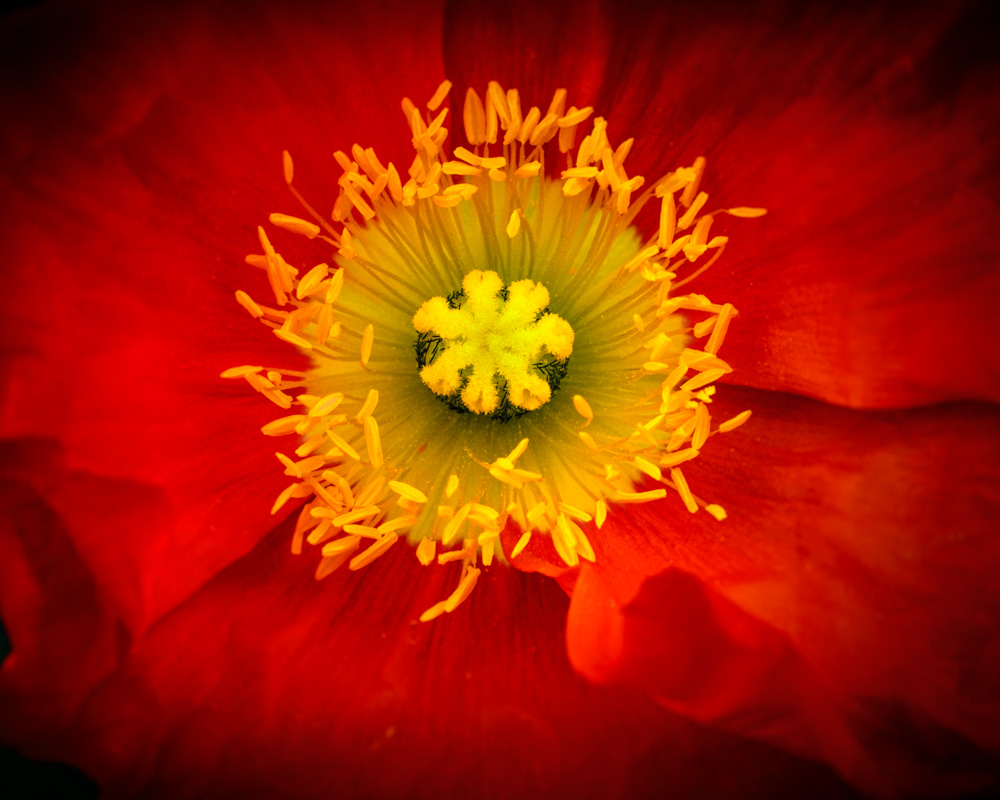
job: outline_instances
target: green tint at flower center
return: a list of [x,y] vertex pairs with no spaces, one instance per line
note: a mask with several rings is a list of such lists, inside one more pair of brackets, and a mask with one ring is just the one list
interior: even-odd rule
[[573,349],[574,331],[566,320],[548,311],[549,293],[546,287],[529,279],[515,281],[505,288],[499,275],[492,271],[471,271],[463,278],[462,291],[447,297],[433,297],[423,304],[413,317],[413,324],[418,334],[416,349],[421,380],[454,410],[461,413],[469,411],[505,421],[536,409],[548,402],[566,374],[567,360]]

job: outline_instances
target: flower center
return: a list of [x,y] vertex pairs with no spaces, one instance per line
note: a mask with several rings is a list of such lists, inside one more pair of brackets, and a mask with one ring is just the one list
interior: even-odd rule
[[[466,143],[449,150],[445,102],[452,84],[445,81],[422,111],[407,98],[402,102],[416,154],[408,169],[383,164],[369,147],[334,153],[341,172],[331,225],[294,189],[292,157],[283,154],[286,184],[314,221],[273,213],[269,222],[320,252],[286,260],[258,228],[262,252],[246,259],[265,273],[274,305],[259,303],[241,290],[235,297],[250,314],[314,360],[307,372],[251,365],[226,370],[222,377],[243,379],[287,414],[263,427],[266,436],[295,436],[294,455],[276,454],[290,481],[271,511],[302,500],[291,544],[296,554],[307,544],[321,548],[317,579],[346,564],[354,571],[372,563],[404,537],[414,546],[421,565],[461,563],[454,592],[420,616],[425,620],[456,610],[494,559],[516,558],[534,536],[547,536],[568,567],[596,558],[589,539],[619,505],[663,500],[724,520],[726,511],[694,494],[681,469],[714,437],[747,421],[749,410],[713,426],[710,410],[717,380],[732,370],[718,354],[736,310],[700,295],[677,292],[720,258],[729,238],[709,235],[717,216],[757,217],[765,210],[741,207],[705,212],[704,158],[650,182],[625,170],[632,139],[612,147],[607,121],[599,117],[584,131],[593,109],[566,107],[566,91],[558,90],[547,109],[522,110],[519,93],[491,82],[484,100],[469,88],[461,114]],[[498,544],[508,525],[519,538],[508,554]],[[644,224],[636,218],[652,206]]]
[[565,362],[572,352],[573,330],[563,318],[548,312],[549,292],[542,284],[526,279],[514,282],[506,290],[499,275],[493,271],[471,271],[463,278],[462,290],[446,298],[438,296],[426,301],[414,315],[413,324],[418,333],[417,358],[421,380],[456,411],[470,411],[504,421],[539,408],[550,400],[566,372]]

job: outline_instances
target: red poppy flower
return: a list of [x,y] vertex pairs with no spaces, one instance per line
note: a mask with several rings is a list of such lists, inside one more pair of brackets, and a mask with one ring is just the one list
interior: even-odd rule
[[[1000,294],[997,273],[996,73],[985,10],[716,6],[621,10],[604,4],[346,8],[180,5],[163,12],[42,8],[10,16],[3,26],[4,283],[0,612],[12,646],[0,672],[0,738],[29,756],[78,764],[111,796],[554,795],[715,797],[953,795],[995,782],[1000,741],[1000,588],[996,537],[1000,381],[989,307]],[[232,295],[254,278],[242,258],[254,248],[256,226],[284,203],[276,154],[292,151],[302,194],[331,201],[330,151],[359,142],[402,164],[410,136],[395,123],[399,97],[428,98],[446,76],[462,91],[495,80],[542,104],[563,86],[574,104],[597,108],[618,138],[637,137],[628,161],[631,175],[660,175],[705,156],[715,206],[766,206],[767,218],[733,228],[734,246],[694,286],[739,308],[725,345],[734,370],[713,400],[719,419],[752,407],[753,420],[709,445],[684,471],[729,518],[690,513],[676,497],[615,510],[601,529],[585,525],[596,558],[570,570],[545,536],[487,576],[455,614],[422,625],[417,618],[453,589],[457,570],[423,570],[398,546],[361,574],[339,570],[321,583],[288,549],[295,516],[277,525],[268,512],[285,483],[259,430],[275,416],[258,397],[217,377],[234,364],[295,364],[295,349],[254,329]],[[520,534],[508,526],[500,541],[510,555]]]

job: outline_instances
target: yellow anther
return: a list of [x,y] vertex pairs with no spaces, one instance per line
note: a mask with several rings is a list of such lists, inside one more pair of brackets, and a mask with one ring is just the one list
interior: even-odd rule
[[510,471],[510,475],[515,479],[522,482],[534,482],[543,480],[543,476],[539,473],[515,468]]
[[442,170],[445,175],[456,175],[477,176],[481,175],[482,171],[480,167],[460,161],[447,161],[442,166]]
[[323,556],[327,557],[347,554],[357,549],[361,541],[360,537],[354,536],[347,536],[324,545],[322,552]]
[[470,566],[458,587],[449,597],[444,603],[444,610],[449,613],[455,610],[471,593],[482,571]]
[[693,329],[693,333],[696,338],[702,338],[712,331],[715,326],[718,317],[711,317],[696,324]]
[[453,208],[458,206],[463,200],[462,196],[455,194],[450,195],[440,195],[432,198],[435,204],[442,208]]
[[701,191],[693,201],[688,209],[677,223],[678,230],[684,230],[690,226],[707,201],[708,197],[707,193]]
[[297,488],[299,484],[292,484],[280,493],[273,505],[270,512],[273,515],[277,513],[286,503],[291,497]]
[[614,499],[621,503],[642,503],[654,501],[666,497],[667,489],[658,489],[642,492],[635,492],[619,491],[614,495]]
[[344,270],[337,270],[333,275],[330,280],[325,299],[325,303],[329,305],[335,303],[339,296],[344,286]]
[[529,444],[529,438],[522,438],[512,451],[508,454],[507,459],[511,462],[516,462],[518,458],[526,452]]
[[249,375],[259,373],[264,368],[259,366],[241,366],[228,369],[221,373],[220,377],[227,379],[245,377]]
[[511,214],[506,230],[508,238],[512,239],[516,236],[520,229],[520,223],[521,217],[519,212],[516,208]]
[[443,193],[446,196],[457,196],[464,200],[467,200],[478,191],[477,187],[471,184],[463,183],[459,183],[446,188]]
[[379,392],[375,389],[370,389],[365,401],[354,420],[359,424],[364,424],[365,420],[372,414],[378,402],[379,396]]
[[286,435],[294,432],[296,425],[302,420],[308,418],[303,415],[291,415],[273,421],[263,426],[261,430],[265,435],[274,436]]
[[312,343],[300,336],[283,329],[273,329],[274,335],[286,342],[293,344],[305,350],[309,350],[312,349]]
[[622,269],[628,272],[632,272],[644,262],[657,255],[660,249],[657,246],[653,245],[644,249],[623,265]]
[[705,346],[705,351],[714,355],[717,353],[721,345],[728,330],[729,323],[736,312],[732,305],[727,303],[723,305],[723,309],[719,313],[711,336]]
[[572,527],[576,542],[575,547],[576,551],[580,557],[592,563],[596,562],[596,556],[587,536],[579,526],[571,521],[568,523]]
[[354,460],[359,461],[360,457],[356,450],[345,440],[339,435],[333,431],[328,431],[327,434],[334,446]]
[[238,290],[235,294],[236,298],[240,305],[244,307],[254,318],[261,318],[264,314],[262,308],[245,292]]
[[360,355],[360,361],[363,366],[367,366],[372,352],[374,337],[374,329],[372,324],[368,324],[363,332]]
[[463,114],[463,119],[466,137],[470,144],[475,145],[483,144],[486,140],[486,114],[482,101],[477,93],[470,87],[467,91]]
[[493,467],[489,469],[489,474],[497,480],[513,487],[516,489],[523,489],[523,482],[518,480],[511,476],[510,472],[499,467]]
[[515,176],[519,178],[525,178],[534,177],[539,174],[541,167],[541,163],[537,161],[534,161],[523,164],[515,170]]
[[660,458],[659,463],[660,467],[673,467],[695,458],[699,455],[699,450],[692,448],[670,452]]
[[599,171],[597,167],[589,166],[585,166],[583,167],[575,167],[565,170],[560,174],[563,179],[579,178],[586,179],[592,179],[596,177]]
[[555,527],[552,531],[552,537],[557,553],[560,557],[568,566],[573,567],[579,563],[579,556],[576,551],[576,539],[564,514],[560,514]]
[[598,529],[602,528],[607,516],[607,504],[603,499],[597,502],[595,510],[595,524]]
[[573,402],[575,410],[586,420],[585,427],[593,421],[594,415],[592,408],[587,400],[583,396],[578,394],[573,396]]
[[673,192],[664,194],[661,204],[661,209],[657,244],[661,249],[665,250],[669,248],[673,240],[676,226],[676,205]]
[[392,532],[401,530],[412,526],[419,521],[419,517],[415,515],[407,515],[382,523],[377,527],[377,531],[382,535]]
[[522,144],[528,143],[533,132],[539,121],[541,116],[539,108],[532,107],[524,119],[517,135],[517,140]]
[[375,469],[379,469],[383,463],[383,456],[378,425],[374,417],[369,416],[364,421],[364,431],[367,450],[370,462]]
[[562,128],[574,126],[579,124],[587,119],[593,112],[593,107],[589,106],[578,110],[572,107],[566,115],[557,120],[557,125]]
[[314,404],[309,412],[309,417],[321,417],[331,413],[343,400],[345,396],[341,393],[333,393],[326,396]]
[[548,511],[548,504],[544,501],[538,501],[528,512],[526,516],[529,525],[533,525],[539,521]]
[[482,162],[482,157],[479,156],[463,147],[459,146],[453,150],[453,155],[457,158],[473,166],[479,166]]
[[686,207],[690,207],[697,194],[706,164],[706,159],[700,155],[696,159],[690,171],[693,174],[685,187],[681,197],[681,203]]
[[417,557],[422,565],[427,566],[434,561],[436,549],[436,541],[425,536],[417,547]]
[[585,523],[589,523],[593,518],[589,513],[565,503],[559,503],[558,508],[569,517],[573,519],[578,520]]
[[698,506],[693,496],[685,478],[682,472],[679,468],[672,468],[670,472],[672,480],[681,498],[690,513],[694,513],[698,510]]
[[321,263],[311,269],[299,282],[295,293],[297,299],[302,300],[315,293],[320,289],[320,285],[326,278],[330,269],[326,263]]
[[636,456],[634,459],[634,463],[637,468],[644,473],[655,480],[658,481],[662,480],[662,473],[658,466],[640,456]]
[[718,428],[720,432],[728,432],[742,425],[750,418],[752,411],[750,410],[746,410],[732,418],[721,423]]
[[531,538],[531,530],[527,530],[522,535],[511,552],[510,556],[512,559],[517,557],[527,546]]
[[381,512],[381,508],[377,506],[368,506],[357,508],[333,518],[333,524],[337,527],[342,527],[349,524],[357,523],[375,516]]
[[349,566],[350,570],[358,570],[367,565],[385,553],[398,539],[398,534],[394,533],[389,534],[378,540],[368,548],[360,554],[352,559]]
[[447,524],[442,534],[441,539],[444,546],[449,546],[457,539],[462,528],[472,508],[472,503],[467,503],[460,508],[450,520]]
[[401,496],[416,503],[423,504],[427,503],[427,498],[425,494],[415,487],[403,482],[395,481],[389,481],[389,487],[395,492]]
[[379,529],[373,526],[354,524],[348,524],[343,527],[343,532],[348,534],[360,536],[365,538],[376,539],[383,538]]
[[709,369],[690,379],[681,386],[682,390],[689,391],[694,391],[713,382],[726,374],[724,370],[720,369]]

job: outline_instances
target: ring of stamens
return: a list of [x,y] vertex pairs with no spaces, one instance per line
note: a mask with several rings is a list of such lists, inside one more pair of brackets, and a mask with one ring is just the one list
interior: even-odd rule
[[[291,482],[274,503],[272,514],[294,499],[302,500],[291,549],[300,553],[305,543],[322,548],[317,579],[345,564],[358,570],[382,556],[404,535],[415,547],[420,563],[463,563],[455,592],[422,615],[424,621],[458,608],[493,559],[506,557],[496,546],[505,524],[515,524],[523,532],[508,557],[515,558],[535,534],[548,535],[567,566],[595,557],[585,530],[599,529],[616,505],[660,500],[672,492],[687,509],[725,519],[725,510],[694,495],[681,468],[715,436],[740,426],[750,415],[749,410],[713,427],[710,413],[715,381],[732,370],[718,354],[736,309],[699,295],[676,292],[719,259],[729,239],[709,234],[717,216],[757,217],[765,210],[741,207],[705,212],[702,158],[649,184],[625,170],[632,139],[612,148],[602,118],[575,144],[593,109],[566,107],[566,92],[559,89],[545,113],[535,106],[522,114],[519,94],[491,82],[485,100],[469,89],[462,119],[468,147],[447,148],[445,81],[422,112],[409,99],[402,102],[417,156],[402,173],[359,145],[334,155],[343,170],[331,226],[294,188],[292,159],[284,153],[285,183],[316,222],[273,213],[272,225],[334,249],[334,268],[324,261],[302,271],[281,257],[262,227],[258,231],[263,254],[246,258],[265,272],[276,305],[261,304],[240,290],[236,301],[280,338],[312,356],[315,365],[307,373],[250,365],[229,369],[222,376],[242,379],[287,413],[262,428],[265,435],[296,437],[295,457],[276,454]],[[563,365],[572,351],[572,369],[561,372],[558,393],[532,380],[531,350]],[[644,242],[631,224],[648,203],[659,203],[659,225]],[[518,334],[497,330],[516,287],[521,323]],[[420,360],[420,336],[450,340],[442,355]],[[503,401],[502,382],[520,412],[504,419],[484,412]],[[459,414],[428,387],[457,394],[470,413]],[[458,356],[476,327],[486,333],[472,357]],[[566,162],[558,180],[545,177],[555,149]],[[516,339],[516,365],[501,366],[497,354]],[[483,318],[471,313],[472,302],[484,304]],[[456,319],[469,327],[451,337]],[[478,287],[465,286],[474,273]]]

